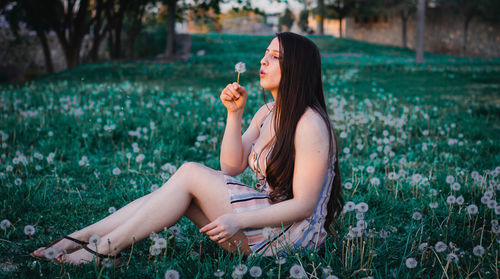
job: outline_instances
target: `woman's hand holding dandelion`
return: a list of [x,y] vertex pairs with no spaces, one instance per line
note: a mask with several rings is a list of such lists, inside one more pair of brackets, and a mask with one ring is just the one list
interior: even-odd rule
[[222,102],[229,112],[237,112],[244,109],[248,95],[248,94],[245,88],[235,82],[236,83],[229,84],[225,87],[221,93],[220,98]]
[[200,233],[205,233],[211,240],[220,244],[228,240],[235,234],[240,230],[241,226],[238,219],[237,215],[233,213],[225,214],[220,216],[210,223],[206,225],[199,230]]

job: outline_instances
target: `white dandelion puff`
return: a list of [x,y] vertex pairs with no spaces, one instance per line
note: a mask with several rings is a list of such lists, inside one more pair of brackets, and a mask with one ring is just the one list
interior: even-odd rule
[[169,230],[172,234],[176,235],[180,234],[181,230],[177,225],[174,225],[170,227]]
[[432,209],[434,209],[438,207],[438,203],[436,202],[431,202],[430,204],[429,202],[429,207]]
[[374,171],[374,167],[370,166],[369,165],[366,169],[367,172],[369,173],[373,173]]
[[236,266],[235,265],[234,272],[235,274],[239,276],[242,276],[247,273],[248,269],[248,267],[244,264],[240,264]]
[[350,201],[346,202],[344,205],[344,209],[348,212],[354,210],[356,205],[355,204],[354,202]]
[[150,191],[153,192],[159,189],[159,188],[158,184],[153,184],[152,186],[151,184]]
[[370,181],[373,185],[377,186],[380,185],[380,179],[375,177],[370,180]]
[[411,258],[407,258],[405,263],[408,268],[412,269],[416,267],[417,265],[417,260],[413,258],[409,257]]
[[225,272],[220,270],[219,268],[215,273],[214,271],[214,276],[220,278],[223,276],[224,276]]
[[369,208],[367,203],[363,202],[359,202],[361,203],[356,204],[355,209],[360,212],[367,212]]
[[8,229],[11,225],[11,222],[9,220],[5,219],[1,221],[0,224],[0,229],[4,230]]
[[180,277],[179,272],[176,270],[172,269],[165,271],[165,275],[164,278],[167,279],[179,279]]
[[487,207],[491,209],[495,209],[497,205],[497,202],[495,200],[491,200],[487,202]]
[[101,242],[101,237],[98,235],[92,235],[89,239],[89,244],[93,246],[93,247],[97,247]]
[[422,214],[419,212],[414,212],[412,216],[412,217],[415,221],[416,219],[417,221],[422,219]]
[[160,254],[161,254],[161,248],[155,244],[155,245],[150,246],[150,247],[149,251],[151,256],[156,256]]
[[470,204],[472,205],[467,206],[467,213],[471,215],[474,215],[478,213],[478,207],[474,204]]
[[120,169],[116,167],[116,169],[115,167],[112,171],[113,175],[117,175],[116,176],[120,175],[121,171]]
[[51,260],[49,259],[54,259],[56,256],[57,252],[54,248],[50,247],[44,250],[44,255],[47,259]]
[[30,225],[26,225],[24,228],[24,233],[29,236],[30,236],[34,235],[36,231],[34,226]]
[[446,202],[450,205],[456,202],[456,197],[452,195],[450,195],[449,197],[448,195]]
[[440,241],[439,241],[435,244],[434,248],[436,251],[437,252],[444,252],[448,247],[444,242]]
[[295,264],[290,268],[290,276],[293,278],[297,278],[295,279],[302,278],[306,278],[306,273],[304,269],[301,265]]
[[424,242],[420,244],[419,247],[419,251],[422,252],[428,247],[428,246],[427,242]]
[[457,263],[459,259],[457,255],[454,253],[449,253],[446,258],[447,262],[452,262]]
[[116,208],[112,206],[110,207],[109,207],[108,211],[110,214],[114,214],[112,213],[116,212]]
[[246,64],[243,62],[238,62],[235,66],[235,72],[242,73],[244,73],[246,70]]
[[102,260],[102,265],[107,268],[111,268],[113,265],[113,260],[110,258],[106,258]]
[[451,188],[455,191],[459,191],[461,187],[460,183],[456,182],[454,182],[451,186]]
[[449,175],[446,177],[446,183],[451,184],[455,181],[455,178],[453,176]]
[[353,186],[351,182],[347,182],[344,184],[344,188],[348,190],[352,189]]
[[483,255],[485,252],[485,250],[483,246],[479,245],[478,245],[473,248],[473,253],[474,255],[479,257]]
[[275,261],[276,264],[282,265],[286,263],[286,258],[280,257],[278,257]]
[[249,271],[249,275],[254,278],[257,278],[261,276],[262,274],[262,269],[258,266],[252,266]]

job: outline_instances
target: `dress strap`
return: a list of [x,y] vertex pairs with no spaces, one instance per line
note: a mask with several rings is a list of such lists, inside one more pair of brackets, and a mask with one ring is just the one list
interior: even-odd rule
[[266,120],[271,112],[273,112],[275,104],[274,106],[273,104],[273,107],[268,112],[262,121],[260,125],[260,127],[261,129],[263,125],[265,120]]

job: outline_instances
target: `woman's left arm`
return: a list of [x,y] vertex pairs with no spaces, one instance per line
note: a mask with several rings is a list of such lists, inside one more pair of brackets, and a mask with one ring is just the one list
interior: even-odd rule
[[200,229],[200,232],[206,232],[210,237],[220,234],[224,237],[219,241],[220,243],[227,240],[239,230],[246,228],[254,228],[286,225],[306,218],[312,215],[319,197],[322,187],[328,166],[329,154],[328,130],[326,125],[319,114],[309,109],[301,118],[298,122],[295,137],[295,158],[293,178],[293,198],[282,202],[277,203],[265,208],[239,213],[222,215],[212,222]]

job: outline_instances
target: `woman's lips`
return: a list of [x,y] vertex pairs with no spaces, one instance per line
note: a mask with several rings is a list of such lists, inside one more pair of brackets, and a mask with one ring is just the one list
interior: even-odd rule
[[265,74],[265,72],[261,70],[260,73],[260,77],[263,77]]

